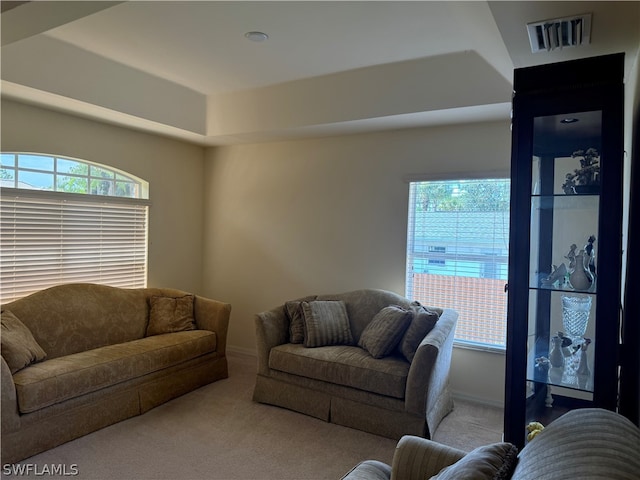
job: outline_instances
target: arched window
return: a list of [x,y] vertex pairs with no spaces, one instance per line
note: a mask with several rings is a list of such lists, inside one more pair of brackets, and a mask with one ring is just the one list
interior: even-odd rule
[[85,282],[132,288],[146,286],[147,264],[148,182],[112,167],[82,160],[38,153],[1,152],[0,157],[0,179],[2,189],[0,199],[0,301],[5,303],[50,286],[62,283]]
[[49,155],[26,153],[2,153],[0,176],[2,188],[14,188],[119,197],[143,199],[148,199],[148,182],[116,169],[103,165],[81,160]]

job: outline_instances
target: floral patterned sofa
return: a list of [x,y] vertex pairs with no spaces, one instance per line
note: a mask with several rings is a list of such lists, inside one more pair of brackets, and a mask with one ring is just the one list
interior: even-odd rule
[[1,413],[2,464],[15,462],[114,423],[142,413],[171,399],[211,382],[229,376],[225,354],[230,305],[177,290],[153,288],[127,289],[91,284],[67,284],[46,289],[2,306]]

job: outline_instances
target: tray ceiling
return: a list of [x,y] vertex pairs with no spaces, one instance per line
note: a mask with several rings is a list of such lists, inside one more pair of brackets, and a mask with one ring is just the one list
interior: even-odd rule
[[[54,2],[2,2],[2,94],[6,97],[208,145],[216,145],[476,121],[505,120],[509,118],[513,68],[624,51],[627,56],[627,74],[635,61],[640,43],[640,2],[333,1],[329,2],[201,1]],[[591,42],[587,45],[531,54],[526,23],[584,13],[592,13]],[[249,30],[267,33],[267,41],[253,42],[244,37]]]

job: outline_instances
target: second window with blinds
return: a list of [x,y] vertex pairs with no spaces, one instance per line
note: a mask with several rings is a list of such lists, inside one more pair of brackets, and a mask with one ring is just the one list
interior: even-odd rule
[[510,180],[498,179],[469,179],[410,182],[406,274],[406,296],[423,304],[455,309],[459,315],[456,337],[456,344],[478,348],[504,350],[506,342],[506,321],[507,295],[505,291],[508,266]]

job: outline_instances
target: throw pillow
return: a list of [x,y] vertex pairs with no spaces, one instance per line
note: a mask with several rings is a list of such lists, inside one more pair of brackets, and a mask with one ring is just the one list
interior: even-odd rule
[[439,318],[437,313],[429,310],[418,302],[412,302],[411,308],[413,311],[413,318],[402,339],[399,344],[400,350],[404,357],[411,363],[420,344],[426,335],[432,330]]
[[150,336],[155,335],[195,329],[194,310],[194,295],[187,295],[180,297],[153,296],[149,298],[150,311],[149,320],[146,332],[146,336]]
[[353,339],[351,331],[345,303],[342,301],[316,301],[306,302],[301,303],[304,317],[304,327],[305,331],[304,340],[304,347],[317,347],[331,345],[353,345]]
[[361,335],[358,345],[369,352],[375,358],[382,358],[391,354],[396,347],[403,336],[413,317],[413,313],[399,306],[388,306],[379,311],[365,328]]
[[290,322],[289,328],[290,338],[290,343],[299,344],[304,343],[304,314],[301,305],[302,301],[289,301],[285,303],[285,310]]
[[510,443],[501,442],[480,447],[470,452],[457,462],[450,466],[443,469],[435,476],[431,477],[431,480],[505,480],[511,477],[511,474],[516,465],[518,450],[516,446]]
[[34,363],[46,359],[46,353],[37,342],[28,328],[11,311],[5,310],[0,313],[0,344],[1,354],[9,367],[12,374]]

